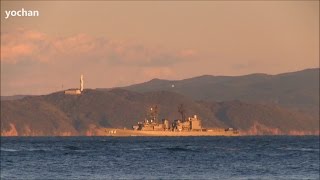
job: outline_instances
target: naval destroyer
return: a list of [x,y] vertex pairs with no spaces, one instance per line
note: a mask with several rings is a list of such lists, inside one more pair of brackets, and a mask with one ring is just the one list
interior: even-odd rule
[[158,107],[156,106],[150,108],[147,116],[144,120],[139,122],[133,126],[133,130],[139,134],[151,135],[168,136],[220,136],[218,135],[225,136],[235,136],[239,135],[239,131],[233,128],[219,128],[211,129],[203,128],[201,119],[196,115],[191,116],[193,117],[187,117],[184,108],[182,104],[178,107],[178,111],[181,115],[181,119],[176,119],[171,122],[167,119],[158,120],[158,113],[159,115]]

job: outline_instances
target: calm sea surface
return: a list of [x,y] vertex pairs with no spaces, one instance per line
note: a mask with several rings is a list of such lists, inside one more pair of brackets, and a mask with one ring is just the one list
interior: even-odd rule
[[1,138],[1,180],[8,179],[122,179],[300,179],[319,179],[319,136],[304,136],[300,137],[286,136],[260,136],[258,137],[123,137],[33,137]]

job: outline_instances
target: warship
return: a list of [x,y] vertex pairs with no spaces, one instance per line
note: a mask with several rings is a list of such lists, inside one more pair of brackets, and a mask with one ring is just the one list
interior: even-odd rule
[[219,128],[211,129],[203,128],[201,119],[196,115],[191,116],[193,117],[187,117],[186,112],[182,104],[178,107],[178,111],[181,115],[181,119],[175,119],[172,123],[167,119],[158,120],[158,116],[159,112],[158,107],[156,106],[150,108],[147,116],[144,120],[139,122],[132,127],[134,131],[141,132],[144,134],[156,135],[165,136],[180,136],[178,135],[185,136],[209,136],[218,135],[235,136],[239,135],[239,130],[232,128],[225,128],[227,129]]

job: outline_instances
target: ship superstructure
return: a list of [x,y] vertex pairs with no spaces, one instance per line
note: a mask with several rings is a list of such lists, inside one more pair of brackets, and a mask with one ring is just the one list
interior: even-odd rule
[[169,121],[166,119],[162,119],[161,122],[159,122],[158,117],[158,107],[156,106],[152,107],[151,107],[149,112],[147,116],[143,122],[138,122],[138,125],[134,126],[133,127],[134,130],[151,131],[165,131],[170,129]]
[[195,115],[191,117],[186,118],[185,111],[183,107],[183,105],[179,105],[178,111],[181,115],[181,119],[177,119],[175,120],[170,124],[169,120],[167,119],[162,119],[159,123],[158,116],[158,107],[156,106],[150,108],[147,118],[143,121],[134,126],[133,127],[134,130],[147,131],[203,131],[201,120],[199,119],[197,115]]

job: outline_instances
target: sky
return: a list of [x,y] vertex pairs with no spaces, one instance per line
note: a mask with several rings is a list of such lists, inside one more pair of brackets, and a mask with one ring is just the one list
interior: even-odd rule
[[[107,88],[123,86],[144,82],[155,78],[175,80],[184,79],[202,75],[225,75],[232,76],[259,73],[275,74],[319,67],[319,1],[171,1],[55,1],[1,1],[1,96],[24,94],[46,94],[70,88],[79,88],[80,73],[84,75],[85,88]],[[5,11],[22,10],[39,10],[39,17],[10,17],[6,19]]]

